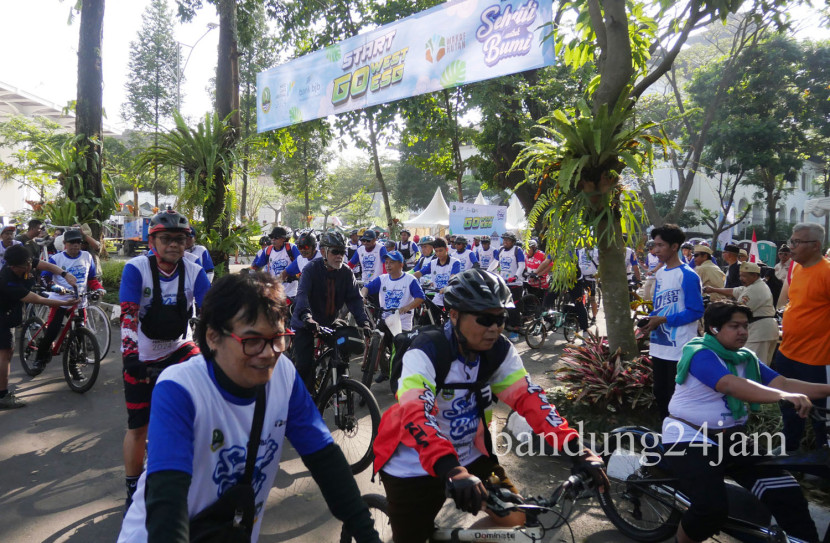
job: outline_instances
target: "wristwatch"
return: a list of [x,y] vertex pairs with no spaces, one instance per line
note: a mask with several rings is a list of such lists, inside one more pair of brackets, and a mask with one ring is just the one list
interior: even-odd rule
[[65,278],[67,274],[67,271],[63,270],[65,271],[62,271],[60,275],[61,275],[61,277]]

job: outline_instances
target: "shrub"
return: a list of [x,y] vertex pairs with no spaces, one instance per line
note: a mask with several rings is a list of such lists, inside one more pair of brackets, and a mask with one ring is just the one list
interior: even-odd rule
[[101,263],[102,268],[101,273],[101,280],[104,287],[107,291],[104,301],[108,303],[118,304],[119,300],[118,295],[120,287],[121,279],[126,261],[107,260]]

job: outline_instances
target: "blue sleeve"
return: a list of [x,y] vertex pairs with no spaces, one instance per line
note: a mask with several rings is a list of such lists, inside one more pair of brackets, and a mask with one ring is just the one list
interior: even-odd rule
[[[41,273],[41,275],[43,278],[48,280],[52,278],[53,275],[52,272],[43,270]],[[57,265],[52,256],[51,255],[48,259],[49,263]]]
[[253,267],[258,268],[262,268],[266,264],[267,260],[267,251],[263,249],[257,255],[252,265]]
[[769,385],[770,382],[780,375],[778,373],[762,362],[759,362],[760,368],[761,380],[761,384],[765,385]]
[[425,295],[420,285],[418,280],[411,280],[409,287],[410,294],[416,299],[424,299]]
[[475,252],[471,251],[470,252],[470,260],[471,264],[475,264],[475,263],[479,262],[479,260]]
[[300,272],[299,263],[297,259],[295,259],[284,269],[285,273],[289,276],[297,276]]
[[718,381],[723,377],[731,374],[725,366],[720,361],[713,351],[707,349],[703,349],[696,353],[691,360],[689,373],[711,389],[715,390]]
[[206,272],[214,271],[215,266],[209,253],[206,249],[202,254],[201,258],[202,262],[202,265]]
[[349,265],[350,264],[354,266],[359,265],[359,252],[356,250],[352,257],[349,261]]
[[495,249],[493,253],[493,258],[494,260],[498,260],[499,258],[500,251],[499,249]]
[[415,264],[412,270],[412,272],[416,272],[421,271],[421,265],[423,261],[423,260],[421,257]]
[[296,374],[289,402],[288,418],[286,424],[286,436],[301,457],[318,451],[333,442],[331,435],[303,382]]
[[157,384],[153,390],[153,398],[148,429],[147,458],[147,475],[160,471],[173,470],[193,475],[195,406],[189,393],[179,384],[171,380],[165,380]]
[[702,317],[704,312],[701,282],[699,276],[685,265],[681,267],[683,275],[681,286],[684,292],[684,297],[685,309],[677,313],[667,316],[667,324],[674,327],[684,325],[698,320]]
[[291,252],[293,256],[292,260],[296,260],[300,256],[299,250],[296,245],[291,245]]
[[520,250],[516,251],[515,250],[517,264],[520,262],[525,262],[525,260],[524,251]]
[[206,273],[204,269],[200,269],[194,285],[194,301],[197,307],[201,308],[204,297],[211,285]]
[[636,267],[637,265],[637,260],[634,252],[632,252],[629,259],[629,263],[633,266]]
[[380,260],[385,263],[385,260],[388,253],[384,245],[380,249]]
[[431,272],[431,261],[424,266],[420,269],[421,274],[424,275],[429,275]]
[[87,276],[87,280],[98,277],[97,276],[97,269],[95,265],[95,260],[93,259]]
[[374,294],[378,294],[380,291],[381,282],[380,284],[380,277],[378,276],[373,279],[367,284],[364,285],[368,290],[369,293]]
[[450,274],[453,275],[459,274],[461,270],[460,266],[461,262],[457,260],[453,263]]
[[119,293],[120,304],[126,302],[140,304],[142,296],[142,285],[143,281],[139,270],[133,264],[127,263],[123,269]]

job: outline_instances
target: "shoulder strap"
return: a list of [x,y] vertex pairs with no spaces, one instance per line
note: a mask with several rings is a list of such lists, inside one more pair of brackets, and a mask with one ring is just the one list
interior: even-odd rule
[[177,304],[184,304],[186,308],[185,282],[186,276],[186,268],[184,258],[181,258],[177,265],[178,281]]
[[265,384],[258,388],[255,407],[251,430],[247,447],[246,464],[244,474],[239,484],[252,485],[253,474],[261,437],[265,411]]
[[266,248],[265,255],[266,253],[266,257],[270,257],[270,255],[273,249],[273,245],[268,245]]
[[153,298],[152,303],[157,304],[162,302],[162,301],[159,272],[155,254],[150,254],[148,257],[153,285]]
[[285,249],[290,261],[293,262],[294,260],[294,256],[292,250],[292,246],[287,240],[284,245]]

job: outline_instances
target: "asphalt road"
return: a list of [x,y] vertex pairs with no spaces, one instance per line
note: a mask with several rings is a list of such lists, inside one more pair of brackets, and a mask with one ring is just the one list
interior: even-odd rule
[[[3,437],[0,441],[0,543],[115,541],[119,530],[125,493],[121,450],[126,421],[120,372],[121,366],[116,329],[111,351],[104,360],[97,383],[90,392],[80,395],[70,391],[64,381],[59,360],[54,360],[40,376],[32,379],[24,374],[17,359],[12,362],[11,382],[18,396],[28,402],[27,408],[0,412],[0,427]],[[263,543],[287,541],[323,543],[338,540],[340,525],[331,517],[315,484],[292,449],[287,447],[283,456],[278,477],[267,504],[260,539]],[[563,462],[546,457],[521,457],[508,453],[500,458],[509,474],[523,494],[547,494],[568,474]],[[571,518],[574,540],[594,543],[626,541],[605,518],[595,500],[578,505]],[[528,369],[540,385],[549,386],[553,380],[548,372],[565,343],[559,335],[557,342],[550,338],[540,351],[527,351],[524,342],[518,345]],[[363,493],[383,493],[383,487],[366,472],[356,477]],[[373,387],[383,408],[391,405],[392,397],[386,384]],[[441,524],[470,520],[458,516],[448,503],[440,518]],[[508,414],[501,403],[496,412],[496,425],[503,425]],[[566,529],[551,540],[556,541],[573,541]],[[827,523],[826,514],[822,514],[822,531]]]

